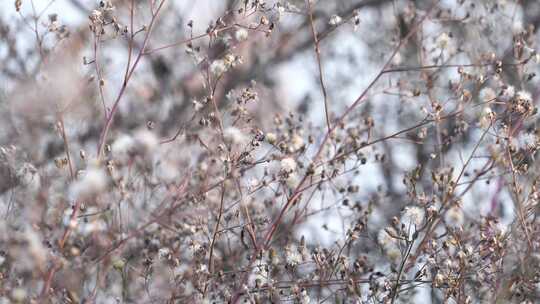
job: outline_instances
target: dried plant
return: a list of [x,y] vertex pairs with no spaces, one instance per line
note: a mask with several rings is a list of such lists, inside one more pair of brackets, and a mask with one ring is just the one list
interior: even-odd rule
[[[536,1],[498,0],[410,1],[406,0],[288,1],[234,0],[213,1],[127,0],[15,0],[0,15],[0,76],[3,85],[0,100],[0,303],[536,303],[540,301],[540,210],[536,153],[540,146],[536,106],[539,97],[537,44],[540,4]],[[58,9],[69,8],[86,17],[81,23],[71,21],[73,16]]]

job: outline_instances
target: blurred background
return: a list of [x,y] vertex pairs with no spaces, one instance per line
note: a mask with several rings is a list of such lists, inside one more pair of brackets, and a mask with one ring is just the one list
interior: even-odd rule
[[[509,227],[516,219],[515,205],[504,168],[497,168],[493,145],[500,139],[494,134],[485,135],[482,120],[486,111],[483,103],[508,93],[509,87],[536,106],[539,93],[536,50],[540,20],[540,1],[528,0],[451,0],[431,1],[379,0],[307,1],[167,0],[156,21],[149,39],[145,40],[155,1],[25,0],[0,2],[0,144],[2,151],[0,170],[0,216],[4,217],[3,231],[33,223],[51,229],[60,221],[69,222],[71,203],[82,191],[69,180],[68,167],[73,171],[86,168],[90,159],[97,156],[103,128],[111,111],[116,114],[104,144],[115,153],[129,143],[128,136],[140,143],[163,143],[147,165],[149,172],[133,176],[133,189],[144,188],[134,180],[140,177],[150,194],[128,199],[136,202],[117,207],[121,232],[126,234],[147,216],[134,211],[153,207],[163,197],[160,193],[189,173],[187,168],[198,168],[213,155],[201,145],[218,143],[215,134],[197,138],[204,126],[209,96],[220,111],[249,111],[249,128],[235,127],[234,118],[225,117],[224,140],[240,147],[247,134],[286,134],[289,142],[298,134],[303,153],[290,153],[304,170],[317,152],[316,146],[323,142],[326,129],[325,101],[331,121],[337,121],[356,101],[362,102],[341,121],[334,145],[325,156],[347,148],[348,137],[360,137],[363,144],[392,135],[391,140],[383,140],[360,151],[356,159],[344,161],[337,177],[312,196],[312,213],[299,228],[292,231],[291,238],[305,237],[309,244],[331,246],[343,239],[351,224],[363,217],[358,210],[368,210],[368,242],[358,245],[357,252],[367,252],[377,241],[377,234],[409,205],[439,201],[436,174],[464,177],[457,189],[465,191],[452,220],[465,227],[483,215],[499,218],[502,227]],[[511,142],[517,150],[527,150],[531,142],[536,142],[536,117],[526,120]],[[275,170],[271,164],[244,177],[246,190],[251,180],[263,180],[267,171]],[[455,117],[419,126],[425,119],[462,111]],[[257,101],[239,109],[234,106],[251,91]],[[123,93],[127,64],[138,64]],[[534,154],[527,154],[519,163],[536,169]],[[275,191],[252,197],[254,201],[268,203]],[[316,56],[313,29],[320,43],[320,64]],[[40,239],[50,241],[59,235],[43,231]],[[281,160],[260,152],[260,159]],[[488,111],[504,112],[496,103]],[[416,183],[416,195],[411,195],[411,180]],[[96,18],[106,23],[96,31]],[[126,37],[131,29],[136,35],[133,41]],[[427,13],[431,15],[418,26],[417,22]],[[381,270],[391,267],[380,259]],[[30,204],[37,195],[43,202]],[[374,79],[379,80],[363,95]],[[66,160],[66,145],[72,156]],[[273,210],[268,218],[275,218],[277,210]],[[136,55],[145,47],[139,62]],[[59,206],[57,211],[48,211],[51,206]],[[118,109],[113,109],[119,95]]]

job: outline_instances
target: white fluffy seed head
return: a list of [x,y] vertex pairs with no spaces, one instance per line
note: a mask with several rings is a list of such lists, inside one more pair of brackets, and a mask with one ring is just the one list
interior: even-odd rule
[[532,97],[531,93],[527,91],[521,90],[516,93],[516,97],[519,101],[526,102],[530,102],[532,101]]
[[270,132],[265,134],[266,141],[270,144],[275,144],[277,140],[277,137],[275,133],[272,133]]
[[113,143],[111,147],[112,153],[115,159],[121,161],[126,161],[134,151],[135,144],[135,140],[130,136],[125,134],[120,136],[113,142]]
[[445,215],[445,221],[448,225],[452,227],[457,228],[462,226],[464,222],[464,214],[462,209],[458,206],[454,206],[449,209]]
[[243,28],[239,28],[235,33],[235,37],[237,41],[243,41],[247,40],[249,34],[247,30]]
[[437,37],[436,42],[438,47],[442,49],[446,49],[447,48],[450,41],[450,36],[445,32],[443,32]]
[[146,129],[142,129],[142,130],[137,131],[134,136],[134,138],[138,148],[142,150],[141,152],[146,153],[152,152],[159,144],[159,141],[155,134]]
[[102,191],[106,189],[108,182],[108,178],[105,172],[102,168],[98,167],[91,167],[83,173],[81,177],[73,183],[71,185],[69,190],[71,198],[75,200],[83,200],[90,199],[99,195]]
[[290,173],[295,171],[297,167],[297,165],[296,161],[292,158],[288,157],[281,160],[280,164],[281,166],[281,170],[287,173]]
[[508,86],[502,89],[501,96],[505,98],[505,99],[509,99],[514,97],[515,93],[515,87],[513,86]]
[[291,144],[294,151],[298,151],[299,150],[304,146],[304,142],[303,138],[299,135],[298,134],[294,134],[291,139]]
[[45,248],[40,234],[38,234],[32,227],[27,227],[24,232],[24,237],[27,242],[28,246],[28,251],[36,264],[40,268],[44,269],[47,264],[47,251]]
[[424,211],[422,208],[415,206],[408,206],[410,207],[405,207],[405,208],[402,214],[402,223],[406,225],[412,224],[413,225],[419,226],[423,221],[424,217]]
[[[390,235],[388,231],[393,231],[393,228],[386,228],[390,230],[383,229],[379,230],[377,238],[378,243],[384,248],[386,249],[389,247],[395,246],[396,240]],[[397,234],[394,230],[393,234],[397,235]]]
[[211,73],[217,76],[219,76],[226,72],[227,68],[227,66],[224,60],[219,59],[214,61],[211,63],[210,68]]
[[243,132],[239,129],[235,127],[229,127],[224,130],[224,137],[225,141],[229,143],[229,144],[242,145],[246,143],[247,142],[247,138]]
[[337,26],[342,23],[342,18],[338,15],[334,15],[330,17],[329,24],[332,26]]

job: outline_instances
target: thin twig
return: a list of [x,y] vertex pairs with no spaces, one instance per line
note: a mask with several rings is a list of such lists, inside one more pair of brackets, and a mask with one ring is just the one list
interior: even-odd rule
[[311,1],[310,0],[306,0],[309,16],[311,31],[313,36],[314,42],[314,47],[318,69],[319,75],[319,80],[324,100],[324,105],[325,115],[327,127],[327,131],[330,132],[332,128],[331,129],[331,124],[329,114],[328,100],[328,96],[326,88],[324,81],[324,76],[320,52],[321,54],[320,48],[319,41],[315,27],[314,22],[312,10]]

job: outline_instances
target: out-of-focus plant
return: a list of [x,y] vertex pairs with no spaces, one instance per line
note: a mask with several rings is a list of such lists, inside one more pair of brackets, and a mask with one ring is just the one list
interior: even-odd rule
[[[538,73],[537,31],[539,4],[535,1],[396,1],[288,1],[231,0],[184,3],[169,0],[57,1],[15,0],[10,13],[0,19],[0,78],[3,84],[0,100],[0,303],[485,303],[537,303],[540,296],[540,242],[536,153],[540,145],[537,127]],[[64,24],[66,16],[54,11],[59,1],[88,17],[80,27]],[[312,74],[293,74],[296,64]]]

